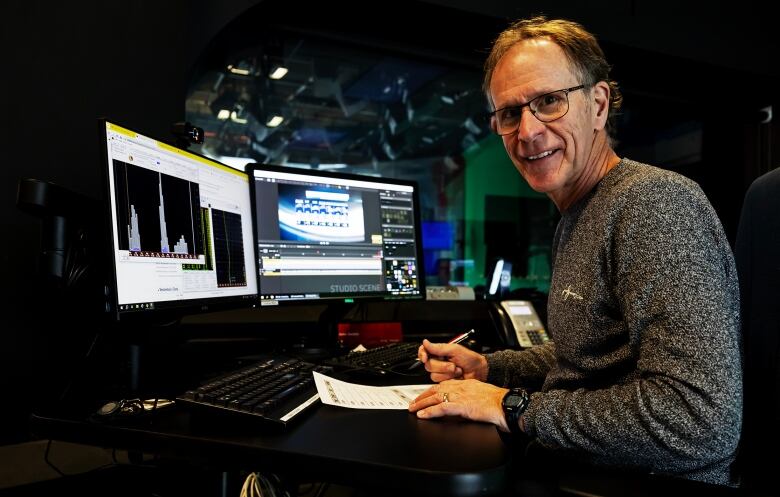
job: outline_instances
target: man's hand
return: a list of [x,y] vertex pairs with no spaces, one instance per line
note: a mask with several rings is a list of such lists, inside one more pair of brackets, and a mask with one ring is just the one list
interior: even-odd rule
[[502,399],[508,390],[473,379],[465,380],[448,380],[433,386],[418,396],[409,406],[409,411],[417,413],[418,418],[433,418],[453,415],[476,421],[482,421],[494,424],[504,431],[508,431],[502,406]]
[[456,378],[469,379],[475,379],[486,382],[488,370],[487,361],[484,356],[461,345],[455,344],[449,344],[433,343],[425,339],[418,351],[418,358],[424,365],[426,370],[431,373],[431,381],[438,382]]

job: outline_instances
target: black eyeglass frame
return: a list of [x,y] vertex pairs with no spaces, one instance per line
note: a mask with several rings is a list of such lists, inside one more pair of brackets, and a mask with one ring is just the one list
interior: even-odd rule
[[[492,131],[499,136],[505,136],[516,132],[519,127],[522,116],[522,109],[527,106],[536,119],[543,123],[547,123],[555,121],[563,117],[567,114],[570,107],[569,102],[569,93],[590,87],[593,84],[580,84],[580,85],[568,88],[551,91],[535,97],[524,104],[506,106],[488,113],[487,116]],[[546,121],[541,119],[537,116],[536,112],[530,105],[539,99],[555,93],[564,92],[566,99],[566,103],[567,107],[565,112],[556,118]],[[518,121],[518,127],[506,133],[499,133],[497,127],[494,123],[496,119],[496,113],[503,111],[511,108],[518,109],[521,117]]]

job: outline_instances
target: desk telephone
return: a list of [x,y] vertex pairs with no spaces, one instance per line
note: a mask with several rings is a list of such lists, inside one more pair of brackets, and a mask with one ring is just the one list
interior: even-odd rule
[[548,341],[549,337],[531,302],[524,300],[503,300],[494,304],[491,314],[494,318],[496,327],[505,340],[508,347],[515,348],[526,348],[543,344]]

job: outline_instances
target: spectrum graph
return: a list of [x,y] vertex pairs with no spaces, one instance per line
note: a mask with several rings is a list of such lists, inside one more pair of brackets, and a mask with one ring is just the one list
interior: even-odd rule
[[130,255],[138,256],[192,259],[203,253],[203,244],[199,184],[117,160],[113,160],[116,190],[117,226],[119,238],[119,249],[129,251]]

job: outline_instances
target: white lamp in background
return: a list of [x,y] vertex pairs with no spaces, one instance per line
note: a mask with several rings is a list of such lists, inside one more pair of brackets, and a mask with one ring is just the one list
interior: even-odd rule
[[227,68],[231,73],[239,75],[243,75],[245,76],[250,74],[250,70],[248,69],[240,68],[232,65],[228,65]]
[[266,124],[267,127],[276,127],[280,125],[284,120],[283,116],[275,115],[269,119]]
[[281,79],[288,73],[288,69],[286,67],[282,66],[275,66],[272,70],[269,75],[269,78],[277,80]]

